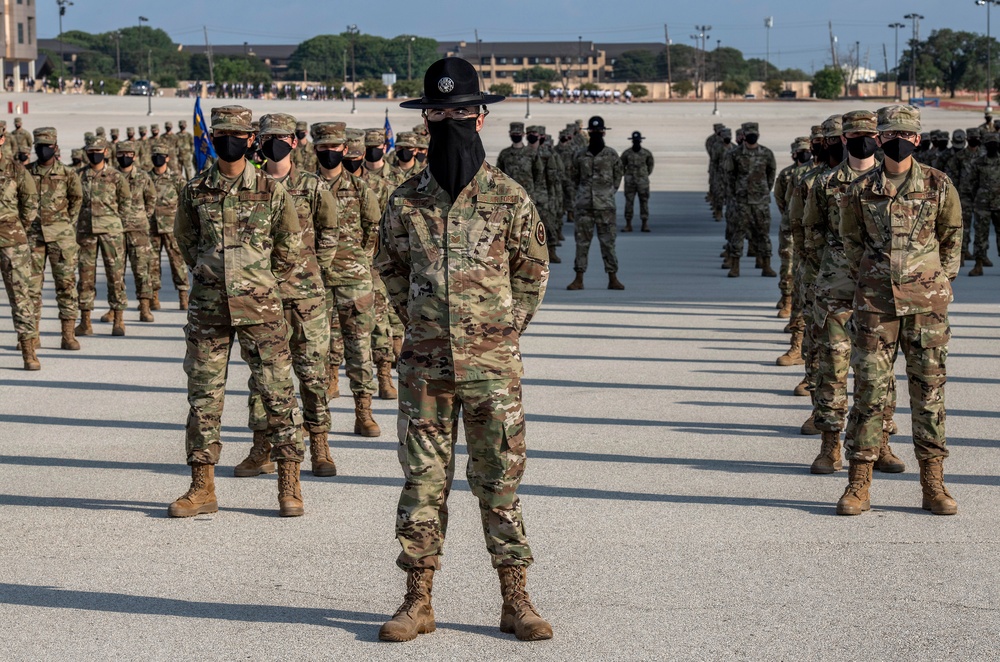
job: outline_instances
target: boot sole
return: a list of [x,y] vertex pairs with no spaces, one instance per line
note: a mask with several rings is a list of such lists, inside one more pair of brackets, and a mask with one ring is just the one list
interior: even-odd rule
[[941,515],[945,516],[958,514],[957,504],[955,508],[949,508],[945,510],[939,510],[935,511],[931,505],[927,502],[925,500],[922,504],[922,509],[930,512],[935,515]]
[[800,358],[801,359],[791,359],[787,358],[786,359],[784,355],[775,360],[775,365],[785,367],[793,366],[798,365],[804,365],[804,360]]
[[810,474],[821,475],[825,475],[834,473],[838,471],[842,470],[843,466],[842,462],[839,462],[834,465],[832,470],[830,470],[825,467],[818,467],[810,466]]
[[420,634],[429,634],[436,631],[436,623],[431,623],[429,624],[425,624],[419,627],[416,633],[408,637],[396,635],[392,633],[386,633],[380,630],[378,637],[380,641],[391,642],[401,642],[410,641],[417,638]]
[[854,516],[861,515],[862,513],[870,510],[870,501],[866,501],[861,506],[860,510],[853,508],[842,507],[838,504],[836,511],[838,515]]
[[800,428],[800,435],[809,436],[814,436],[821,435],[822,431],[815,429]]
[[507,634],[514,634],[517,639],[523,641],[538,641],[551,639],[553,636],[551,631],[547,632],[543,631],[530,633],[525,636],[518,635],[515,628],[511,625],[503,622],[500,623],[500,631]]
[[876,462],[873,469],[882,473],[903,473],[905,470],[905,465],[892,465],[881,467]]
[[183,518],[192,517],[201,514],[209,514],[218,512],[218,505],[216,500],[205,504],[196,509],[190,510],[186,510],[174,509],[173,504],[168,508],[168,516],[175,518]]
[[391,394],[385,393],[380,392],[378,396],[380,400],[394,400],[398,398],[398,394],[396,393]]
[[272,474],[276,472],[276,467],[274,463],[268,463],[256,469],[242,469],[234,468],[234,477],[254,477],[263,474]]
[[279,516],[284,517],[299,517],[304,515],[304,507],[295,507],[293,508],[279,509]]
[[381,430],[373,431],[367,431],[360,427],[356,426],[354,430],[354,433],[363,437],[370,438],[376,438],[381,436]]
[[317,469],[313,468],[312,471],[312,475],[316,477],[335,477],[337,474],[336,467],[331,470],[321,469]]
[[60,348],[61,350],[72,351],[77,351],[81,349],[80,345],[77,342],[76,346],[68,346],[65,344],[61,344]]

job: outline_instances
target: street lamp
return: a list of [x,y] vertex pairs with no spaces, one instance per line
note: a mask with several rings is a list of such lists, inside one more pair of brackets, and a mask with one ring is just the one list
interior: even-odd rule
[[408,71],[407,79],[412,81],[412,46],[416,38],[411,36],[407,45],[408,47],[408,62],[407,73]]
[[[152,116],[151,101],[153,90],[153,85],[151,77],[151,50],[149,50],[147,68],[147,115]],[[144,22],[148,24],[149,20],[146,16],[138,16],[139,26],[139,36],[141,39],[141,27]]]
[[896,74],[896,92],[895,96],[896,100],[900,100],[899,89],[899,78],[900,80],[898,65],[898,40],[899,28],[905,27],[904,23],[895,22],[888,25],[889,28],[893,28],[895,32],[895,62],[894,67]]
[[918,45],[919,35],[919,21],[924,19],[924,16],[916,13],[911,13],[904,16],[904,19],[911,20],[912,24],[913,34],[911,45],[910,80],[910,98],[914,98],[916,85],[915,74],[916,49]]
[[[718,108],[718,102],[719,80],[714,81],[714,102],[713,115],[716,116],[720,115]],[[717,39],[716,60],[715,62],[716,66],[716,79],[721,78],[720,74],[719,51],[721,44],[721,39]]]
[[351,38],[351,62],[352,92],[352,104],[351,113],[356,115],[356,80],[355,57],[355,43],[356,35],[360,33],[358,27],[355,23],[351,25],[347,26],[347,31]]
[[703,87],[704,79],[707,75],[706,52],[705,44],[706,40],[709,36],[707,33],[712,29],[712,25],[696,25],[694,29],[698,31],[698,34],[692,36],[697,42],[700,38],[701,44],[700,48],[701,54],[701,71],[700,78],[701,80],[700,91],[696,96],[703,99]]
[[66,12],[66,7],[75,4],[70,0],[56,0],[59,11],[59,29],[60,51],[60,62],[64,68],[65,65],[63,34],[62,19]]
[[770,64],[769,59],[769,40],[770,30],[773,26],[773,17],[768,16],[764,20],[764,25],[766,29],[766,57],[764,69],[765,69],[764,81],[766,81],[769,75],[769,68]]
[[975,4],[981,6],[985,5],[987,9],[987,89],[985,105],[987,111],[991,110],[992,77],[991,76],[991,45],[990,14],[990,7],[994,4],[1000,4],[997,0],[976,0]]

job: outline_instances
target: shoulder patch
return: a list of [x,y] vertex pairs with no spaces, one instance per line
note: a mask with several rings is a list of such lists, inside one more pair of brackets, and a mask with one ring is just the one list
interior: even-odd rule
[[546,232],[543,224],[540,220],[536,226],[534,236],[539,245],[544,246],[546,245]]

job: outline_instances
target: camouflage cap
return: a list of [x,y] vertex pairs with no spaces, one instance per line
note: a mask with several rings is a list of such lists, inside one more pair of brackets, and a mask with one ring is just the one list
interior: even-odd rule
[[104,137],[106,135],[105,132],[105,128],[102,126],[98,126],[95,130],[95,135]]
[[86,158],[85,154],[85,150],[81,148],[71,149],[71,158],[77,160],[82,161]]
[[947,132],[940,130],[931,130],[931,140],[937,141],[940,140],[946,140],[950,137]]
[[810,138],[805,136],[801,136],[796,138],[792,145],[792,152],[805,151],[809,151],[811,147],[811,143]]
[[994,132],[986,132],[982,139],[983,143],[1000,143],[1000,133]]
[[157,123],[151,123],[149,129],[150,127],[150,131],[155,131],[153,130],[159,131],[159,124]]
[[21,127],[22,123],[22,118],[19,117],[15,117],[14,120],[15,127]]
[[295,127],[295,131],[308,131],[308,123],[304,121],[297,121]]
[[[538,125],[534,127],[534,128],[539,135],[546,135],[547,133],[546,127],[543,125]],[[528,132],[531,133],[531,128],[529,128]]]
[[358,137],[349,137],[347,141],[347,149],[344,158],[349,159],[356,159],[364,156],[365,148],[363,135]]
[[567,123],[566,126],[566,130],[572,133],[576,133],[578,126],[574,123]]
[[519,122],[515,121],[510,123],[509,133],[514,134],[525,134],[525,125],[523,122]]
[[[728,137],[732,139],[732,131],[729,127],[724,127],[720,131],[720,136],[724,138]],[[742,132],[741,128],[738,132]]]
[[951,139],[953,143],[959,143],[963,144],[967,141],[967,136],[966,131],[961,129],[957,129],[953,131]]
[[345,134],[348,141],[353,140],[364,140],[364,130],[350,127],[345,129]]
[[134,127],[127,127],[126,130],[126,134],[129,135],[134,135],[135,131]]
[[760,135],[759,126],[757,122],[744,122],[741,126],[744,135],[749,134],[753,134]]
[[716,134],[717,133],[723,128],[726,126],[722,123],[716,123],[714,124],[713,125],[713,130]]
[[933,140],[932,139],[931,133],[927,132],[925,132],[920,134],[920,138],[922,142],[925,142]]
[[122,141],[117,143],[115,147],[116,154],[121,154],[127,152],[133,152],[133,153],[137,151],[137,144],[133,141]]
[[980,127],[973,127],[966,129],[966,134],[967,140],[975,139],[980,140],[982,133]]
[[249,133],[253,131],[252,124],[252,114],[250,110],[244,107],[236,105],[228,105],[226,106],[211,108],[211,130],[228,130]]
[[310,130],[312,142],[316,145],[340,145],[346,143],[346,123],[342,122],[320,122],[311,124]]
[[0,120],[0,135],[4,135],[2,134],[5,133],[7,125],[6,120]]
[[181,129],[186,128],[187,124],[187,120],[182,119],[178,121],[178,125]]
[[584,125],[584,121],[581,119],[576,119],[575,122],[575,126],[580,129],[582,129]]
[[172,122],[168,120],[164,122],[164,128],[169,130],[173,128],[173,126]]
[[822,124],[823,130],[823,137],[827,139],[840,137],[843,133],[842,126],[842,115],[834,115],[826,119]]
[[414,126],[412,130],[415,133],[419,136],[430,136],[427,127],[422,123]]
[[92,132],[85,132],[84,137],[85,144],[88,141],[93,139],[95,134]]
[[57,130],[53,127],[40,127],[33,130],[33,139],[35,144],[47,144],[52,145],[57,144]]
[[417,146],[417,136],[414,132],[402,132],[396,136],[395,145],[397,149],[401,147],[413,148]]
[[268,135],[276,135],[291,136],[295,134],[296,119],[291,115],[283,113],[270,113],[262,116],[259,121],[259,131],[261,136]]
[[107,141],[104,137],[93,135],[89,135],[86,140],[85,149],[88,151],[100,151],[105,149],[109,146]]
[[878,123],[877,128],[879,132],[892,131],[904,131],[917,133],[921,132],[920,110],[910,105],[892,105],[881,108],[877,111]]
[[116,138],[120,135],[119,130],[118,128],[114,128],[110,129],[110,134],[112,138]]
[[823,138],[823,129],[822,125],[813,125],[810,129],[810,140],[813,141]]
[[740,128],[736,130],[735,135],[737,139],[742,138],[745,136],[744,128]]
[[139,125],[138,127],[138,131],[141,133],[145,133],[147,131],[147,127],[143,125]]
[[373,147],[382,146],[386,141],[386,136],[384,128],[370,128],[364,130],[364,136],[363,140],[366,147],[372,146]]
[[168,146],[159,142],[153,146],[151,154],[156,155],[163,155],[170,156],[170,150]]
[[430,137],[427,135],[417,134],[417,147],[420,149],[428,149],[429,147]]
[[559,132],[559,137],[562,138],[566,137],[570,137],[572,136],[572,132],[568,129],[563,128]]
[[877,134],[877,117],[875,113],[867,110],[857,110],[846,113],[842,116],[842,130],[844,134],[851,133],[862,133]]

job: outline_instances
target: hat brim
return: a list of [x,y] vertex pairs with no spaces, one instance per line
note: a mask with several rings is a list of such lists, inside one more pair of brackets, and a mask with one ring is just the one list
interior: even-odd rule
[[240,132],[253,133],[256,131],[251,127],[233,123],[220,123],[218,124],[214,124],[210,127],[212,131],[221,130],[238,131]]
[[266,131],[259,131],[260,136],[274,135],[287,136],[294,136],[294,131],[290,131],[282,129],[275,128],[271,128]]
[[437,100],[424,97],[417,99],[413,99],[400,103],[400,107],[406,109],[454,108],[466,107],[473,105],[488,105],[504,101],[506,97],[502,95],[484,94],[479,97],[471,99],[467,97],[463,99],[449,100]]

